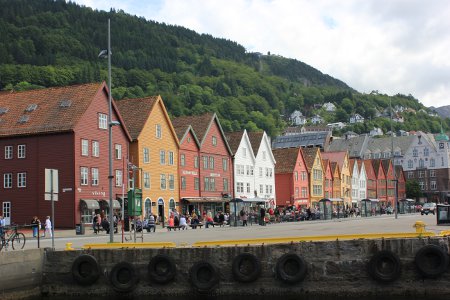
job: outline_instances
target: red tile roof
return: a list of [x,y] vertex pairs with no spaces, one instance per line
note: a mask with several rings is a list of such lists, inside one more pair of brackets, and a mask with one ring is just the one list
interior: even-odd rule
[[299,149],[300,148],[280,148],[278,149],[273,149],[273,154],[277,163],[275,166],[275,173],[277,174],[288,173],[293,173],[294,171],[297,160]]
[[315,147],[313,148],[302,148],[303,157],[305,161],[306,166],[309,173],[310,173],[317,155],[317,152],[319,148]]
[[[96,95],[104,89],[106,94],[106,87],[104,83],[92,83],[86,84],[26,91],[20,92],[0,93],[0,109],[7,110],[5,113],[0,114],[0,136],[23,135],[29,135],[73,131],[76,126],[94,99]],[[33,104],[37,104],[36,109],[27,111],[27,108]],[[65,107],[60,106],[63,100],[69,105]]]
[[264,132],[262,131],[258,131],[260,132],[247,132],[252,148],[255,156],[256,157],[264,135]]
[[228,145],[229,143],[230,148],[233,153],[233,155],[235,155],[242,139],[244,131],[239,131],[239,132],[235,132],[227,133],[225,135],[227,139]]
[[340,168],[340,170],[343,166],[344,161],[347,153],[346,151],[341,151],[337,152],[322,152],[322,158],[328,159],[333,162],[337,162]]
[[195,116],[197,115],[191,116],[186,116],[178,117],[172,120],[173,128],[183,128],[186,130],[189,125],[193,127],[195,134],[201,144],[205,136],[215,115],[216,114],[210,113],[204,113],[206,114]]
[[115,101],[117,107],[125,122],[127,128],[133,140],[136,140],[140,134],[145,124],[149,117],[151,111],[158,100],[159,96],[150,97],[135,99],[127,99]]

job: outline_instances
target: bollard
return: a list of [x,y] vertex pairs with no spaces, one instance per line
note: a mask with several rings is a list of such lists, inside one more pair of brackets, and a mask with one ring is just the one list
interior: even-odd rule
[[418,234],[424,233],[426,232],[426,228],[425,230],[426,224],[422,221],[416,221],[414,225],[412,226],[416,229],[416,233],[420,233]]
[[65,251],[75,250],[76,249],[72,248],[72,243],[66,243],[66,246]]

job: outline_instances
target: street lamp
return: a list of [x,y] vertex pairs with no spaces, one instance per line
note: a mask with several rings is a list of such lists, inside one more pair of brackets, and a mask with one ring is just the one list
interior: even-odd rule
[[112,126],[121,124],[116,121],[112,121],[112,107],[111,84],[111,55],[110,28],[110,19],[108,19],[108,50],[103,50],[99,53],[98,57],[103,57],[107,56],[108,60],[108,102],[109,106],[108,119],[109,149],[109,177],[108,175],[109,183],[109,207],[110,213],[109,217],[110,231],[110,243],[114,243],[114,231],[113,208],[113,190],[113,179],[112,154]]
[[394,209],[395,219],[399,218],[398,217],[398,208],[397,189],[397,179],[395,167],[394,150],[394,136],[393,127],[392,108],[392,101],[391,98],[389,103],[390,111],[390,118],[391,138],[391,160],[393,169],[394,179]]

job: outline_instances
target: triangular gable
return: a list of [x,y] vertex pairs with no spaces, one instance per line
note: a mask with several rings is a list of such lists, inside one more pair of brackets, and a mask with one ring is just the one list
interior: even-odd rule
[[[180,148],[184,142],[186,138],[190,135],[194,138],[195,143],[198,149],[200,148],[200,144],[196,135],[191,125],[190,125],[183,131],[185,132],[181,134],[181,138],[179,134],[178,136],[180,144]],[[176,132],[178,130],[174,128]]]
[[153,106],[148,117],[149,119],[156,106],[158,105],[161,107],[165,120],[168,125],[173,138],[176,142],[178,149],[180,146],[180,142],[171,121],[166,108],[162,99],[160,95],[159,96],[158,94],[156,103]]
[[219,120],[216,114],[217,113],[214,113],[204,134],[202,138],[201,139],[200,146],[202,146],[206,139],[206,137],[208,134],[214,122],[217,124],[223,140],[228,151],[230,156],[234,155],[233,154],[229,145],[227,141],[226,137],[222,128]]

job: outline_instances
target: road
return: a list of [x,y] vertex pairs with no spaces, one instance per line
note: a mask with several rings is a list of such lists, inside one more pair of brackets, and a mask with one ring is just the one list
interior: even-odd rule
[[[145,232],[143,235],[144,242],[174,242],[179,246],[188,246],[198,241],[223,240],[230,240],[256,238],[307,236],[349,234],[380,233],[406,232],[410,233],[416,230],[412,227],[416,221],[424,221],[427,226],[425,230],[438,233],[442,230],[449,230],[449,226],[436,226],[436,217],[433,215],[426,215],[414,214],[412,215],[400,215],[396,220],[393,215],[365,218],[350,218],[337,220],[323,221],[309,221],[272,224],[265,226],[256,225],[244,227],[221,227],[196,229],[196,230],[191,229],[182,231],[172,231],[168,232],[165,228],[157,227],[156,233],[149,233]],[[67,243],[72,243],[72,248],[79,249],[84,245],[90,243],[107,243],[110,239],[109,234],[104,233],[98,234],[94,234],[91,228],[86,228],[86,235],[76,235],[74,230],[58,230],[55,235],[55,249],[64,249]],[[31,237],[27,234],[28,237],[26,242],[25,249],[37,248],[37,239]],[[52,247],[52,242],[50,238],[41,239],[40,240],[40,247]],[[114,234],[114,242],[122,242],[122,234]],[[128,239],[130,237],[129,233],[125,233]]]

